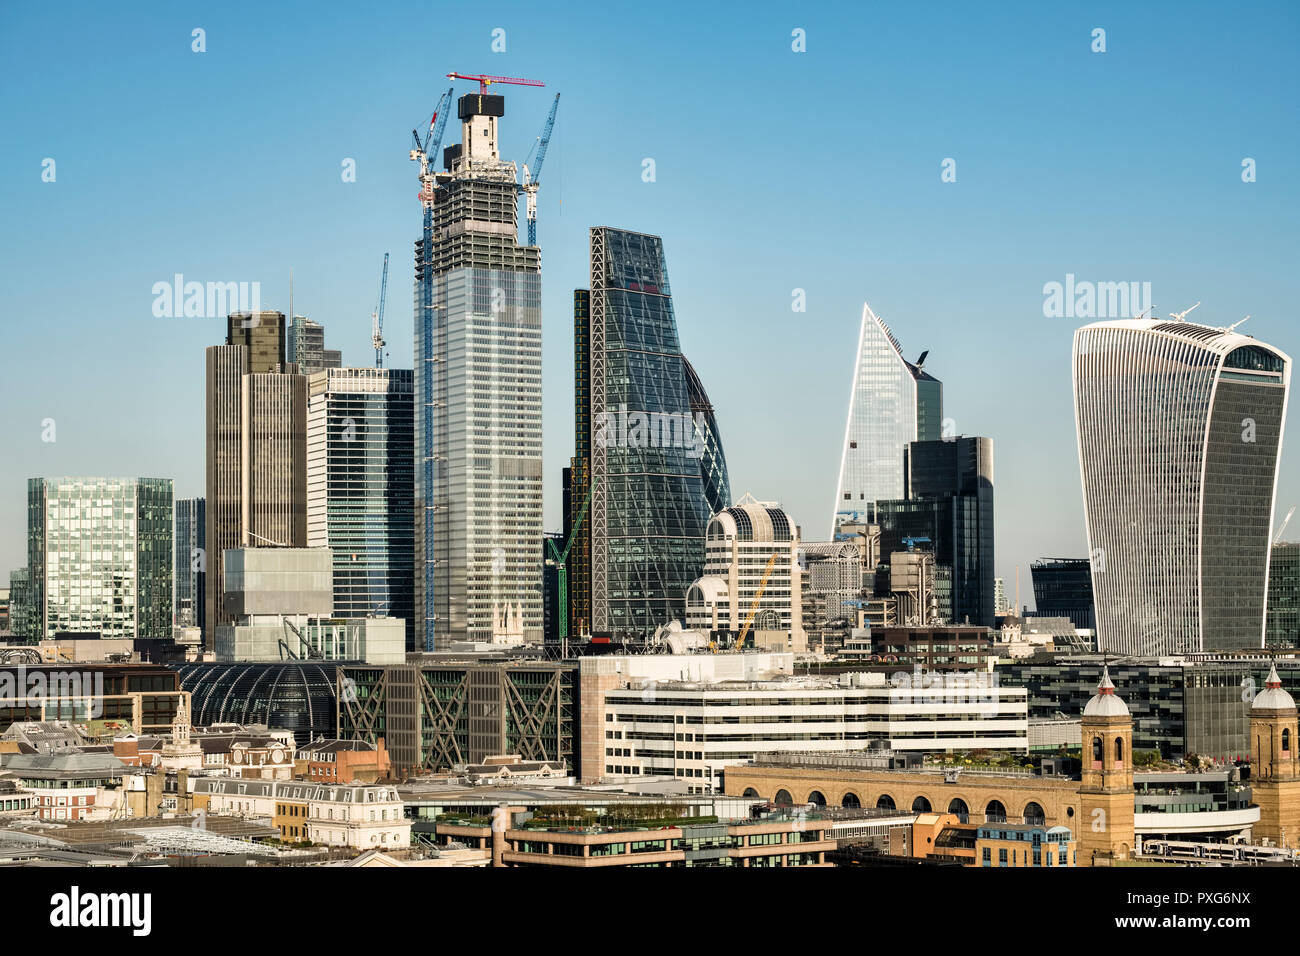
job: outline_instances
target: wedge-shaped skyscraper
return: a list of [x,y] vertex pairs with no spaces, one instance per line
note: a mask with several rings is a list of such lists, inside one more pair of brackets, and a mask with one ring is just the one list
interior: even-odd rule
[[1073,354],[1075,414],[1100,649],[1115,653],[1146,656],[1262,647],[1271,525],[1291,366],[1289,356],[1246,335],[1183,321],[1132,319],[1093,323],[1075,332]]
[[872,511],[875,500],[904,498],[904,452],[910,441],[937,440],[942,437],[942,384],[922,369],[926,351],[914,365],[904,360],[900,344],[886,324],[864,303],[848,416],[832,521],[832,532],[841,522]]

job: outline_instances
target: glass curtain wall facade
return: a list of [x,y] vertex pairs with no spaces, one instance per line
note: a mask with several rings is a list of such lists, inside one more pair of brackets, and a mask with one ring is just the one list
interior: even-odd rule
[[541,288],[539,249],[518,244],[516,166],[500,159],[497,149],[497,121],[504,113],[504,97],[469,93],[458,100],[463,142],[444,151],[446,170],[438,173],[425,207],[424,233],[416,245],[415,356],[416,643],[431,651],[442,638],[491,641],[498,612],[520,613],[525,641],[542,639],[541,567],[537,549],[542,537]]
[[413,490],[414,418],[412,370],[350,368],[321,370],[309,376],[307,428],[307,547],[329,547],[333,553],[333,607],[336,618],[359,618],[380,614],[405,620],[407,650],[417,650],[413,614],[414,576],[414,507]]
[[1091,568],[1088,559],[1047,559],[1031,564],[1031,572],[1037,617],[1067,617],[1076,628],[1094,630],[1096,626],[1092,592]]
[[[707,402],[680,349],[661,238],[603,226],[591,229],[590,349],[591,475],[591,590],[593,631],[635,638],[649,635],[660,625],[684,615],[686,590],[703,568],[703,538],[710,516],[730,502],[709,499],[711,494],[729,493],[725,462],[715,422],[706,414],[692,410]],[[705,474],[715,475],[706,487]]]
[[886,324],[864,303],[859,340],[832,521],[832,533],[841,524],[872,513],[876,500],[904,498],[904,450],[911,441],[942,438],[942,385],[937,379],[903,358],[900,344]]
[[1094,323],[1075,332],[1073,353],[1075,414],[1100,650],[1145,656],[1261,647],[1263,642],[1272,514],[1290,372],[1289,357],[1245,335],[1191,323],[1137,319]]
[[1300,543],[1280,542],[1272,546],[1269,574],[1266,639],[1266,646],[1295,647],[1300,646]]
[[205,550],[205,499],[200,497],[175,500],[174,606],[174,623],[181,626],[203,626],[205,606],[204,596],[206,555]]
[[97,632],[104,638],[165,640],[172,636],[173,494],[172,479],[35,478],[28,481],[28,555],[31,578],[31,629],[39,639],[53,639],[58,632],[75,631]]

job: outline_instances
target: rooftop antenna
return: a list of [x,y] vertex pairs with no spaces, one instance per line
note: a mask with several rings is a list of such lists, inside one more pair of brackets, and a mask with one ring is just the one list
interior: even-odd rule
[[1170,313],[1170,317],[1175,321],[1180,322],[1186,321],[1185,317],[1202,303],[1199,300],[1196,304],[1180,313]]
[[1237,322],[1228,327],[1227,330],[1228,332],[1232,332],[1240,325],[1246,321],[1252,316],[1248,315]]

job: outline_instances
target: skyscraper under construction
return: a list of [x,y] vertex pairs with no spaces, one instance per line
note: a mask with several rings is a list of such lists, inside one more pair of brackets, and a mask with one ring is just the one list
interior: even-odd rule
[[443,150],[443,169],[424,179],[425,226],[415,249],[416,643],[428,649],[448,639],[491,640],[499,615],[521,619],[524,639],[542,639],[541,569],[537,551],[542,537],[541,302],[539,249],[518,244],[517,169],[498,154],[498,121],[504,116],[504,97],[481,92],[462,95],[457,102],[463,141]]

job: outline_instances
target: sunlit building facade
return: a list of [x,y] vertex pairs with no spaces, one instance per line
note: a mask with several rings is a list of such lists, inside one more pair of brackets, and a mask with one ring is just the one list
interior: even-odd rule
[[1132,319],[1093,323],[1075,332],[1073,352],[1074,401],[1099,650],[1142,656],[1254,648],[1263,646],[1272,518],[1291,366],[1289,356],[1246,335],[1188,322]]
[[29,632],[40,639],[52,639],[60,632],[94,632],[106,639],[170,639],[172,626],[173,518],[173,484],[171,479],[139,478],[34,478],[28,480],[28,558],[31,580]]
[[444,149],[445,170],[437,173],[415,257],[415,361],[416,643],[429,651],[445,639],[491,640],[501,613],[521,618],[524,640],[542,640],[541,566],[537,553],[542,536],[541,286],[539,249],[518,244],[517,169],[498,153],[498,121],[504,114],[504,96],[467,94],[457,99],[463,142]]
[[875,500],[904,498],[904,450],[911,441],[936,440],[942,437],[942,383],[923,370],[924,352],[916,364],[905,361],[900,344],[888,326],[864,303],[839,476],[832,519],[832,529],[863,514],[870,515]]

